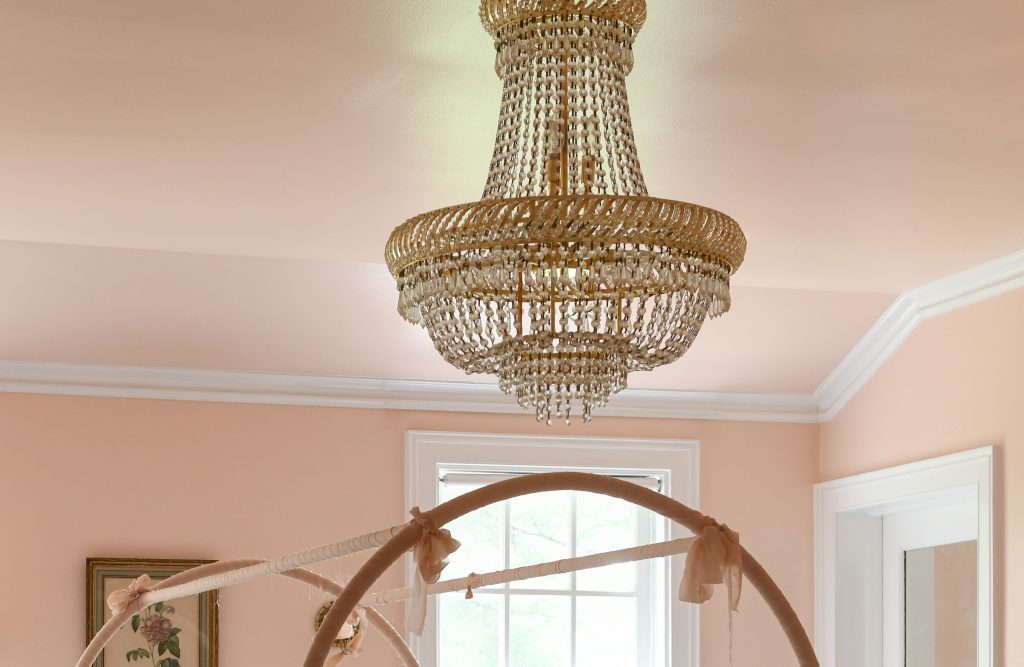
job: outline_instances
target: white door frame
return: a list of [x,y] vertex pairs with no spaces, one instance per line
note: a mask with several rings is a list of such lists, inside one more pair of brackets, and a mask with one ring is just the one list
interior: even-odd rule
[[[823,667],[873,667],[878,663],[863,665],[837,665],[837,605],[840,519],[852,516],[878,517],[879,538],[851,541],[842,555],[847,559],[852,548],[874,549],[880,545],[881,515],[927,503],[936,498],[952,498],[969,494],[977,508],[978,568],[978,667],[993,667],[994,624],[993,619],[993,447],[987,447],[817,484],[814,491],[815,533],[815,640],[817,653]],[[878,596],[868,595],[867,605],[882,605],[882,559],[880,550],[877,555],[864,554],[864,560],[877,559],[877,574]],[[863,636],[881,641],[881,633],[869,628],[854,628]],[[899,653],[879,646],[875,656],[891,658]],[[883,609],[879,609],[874,621],[881,618]],[[865,623],[872,620],[872,615],[864,615]]]

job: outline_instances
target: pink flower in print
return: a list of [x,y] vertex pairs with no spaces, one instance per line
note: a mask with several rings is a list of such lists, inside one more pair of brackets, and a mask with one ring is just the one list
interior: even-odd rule
[[153,615],[142,620],[139,629],[139,633],[151,644],[158,644],[169,639],[172,626],[171,620],[161,615]]

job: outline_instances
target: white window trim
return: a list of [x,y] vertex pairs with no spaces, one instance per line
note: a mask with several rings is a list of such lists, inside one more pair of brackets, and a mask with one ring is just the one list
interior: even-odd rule
[[[836,636],[837,600],[838,527],[840,516],[855,513],[870,517],[916,508],[937,497],[956,498],[967,491],[977,503],[978,575],[978,667],[993,666],[994,634],[992,607],[994,586],[993,571],[993,447],[972,450],[818,484],[814,487],[815,609],[815,638],[816,650],[823,667],[837,667],[837,640]],[[878,607],[882,606],[881,563],[877,563],[878,591],[869,604]],[[880,534],[877,539],[861,541],[866,550],[880,547]],[[870,629],[859,629],[858,633],[881,640],[881,634]],[[880,647],[878,653],[891,663],[893,652]],[[868,561],[873,557],[866,552],[861,560]]]
[[[664,493],[692,508],[699,509],[699,443],[694,440],[675,440],[593,437],[571,437],[418,431],[408,431],[406,438],[406,506],[434,507],[437,503],[438,477],[444,465],[467,465],[512,467],[532,472],[555,471],[566,468],[592,471],[605,474],[656,473],[665,476]],[[666,578],[664,607],[669,613],[671,631],[666,638],[666,662],[674,667],[699,667],[699,607],[675,603],[674,586],[682,575],[684,560],[681,555],[671,559]],[[431,598],[423,638],[408,635],[409,645],[425,667],[436,667],[436,602]],[[669,521],[668,534],[672,539],[690,536],[689,530]],[[411,583],[413,575],[412,560],[406,557],[406,580]]]

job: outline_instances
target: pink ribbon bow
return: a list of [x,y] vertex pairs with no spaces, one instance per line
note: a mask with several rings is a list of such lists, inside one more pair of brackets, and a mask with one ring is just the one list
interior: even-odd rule
[[438,581],[441,573],[448,563],[447,558],[461,546],[460,542],[453,538],[447,529],[439,529],[435,520],[431,515],[423,513],[417,506],[410,511],[414,520],[422,529],[421,535],[414,548],[414,557],[418,575],[414,580],[415,598],[407,603],[406,625],[408,630],[418,636],[422,633],[426,615],[427,585]]
[[733,663],[733,612],[738,611],[741,594],[743,571],[743,559],[738,534],[707,516],[704,528],[691,545],[687,554],[683,576],[679,589],[679,597],[681,601],[701,604],[711,599],[715,585],[725,583],[729,598],[729,662]]
[[679,597],[681,601],[701,604],[712,598],[714,585],[725,583],[728,591],[730,611],[738,611],[741,594],[743,568],[742,555],[738,534],[724,525],[708,518],[708,522],[689,548],[686,559],[683,577],[679,589]]
[[132,581],[128,588],[115,591],[108,596],[106,601],[108,606],[115,616],[122,613],[128,609],[131,604],[135,602],[143,595],[151,590],[152,579],[145,574]]

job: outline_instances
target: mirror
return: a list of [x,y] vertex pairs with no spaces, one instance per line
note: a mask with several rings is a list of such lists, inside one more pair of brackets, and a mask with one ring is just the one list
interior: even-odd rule
[[905,667],[977,667],[977,580],[977,562],[978,544],[976,540],[967,541],[904,551],[904,563]]

